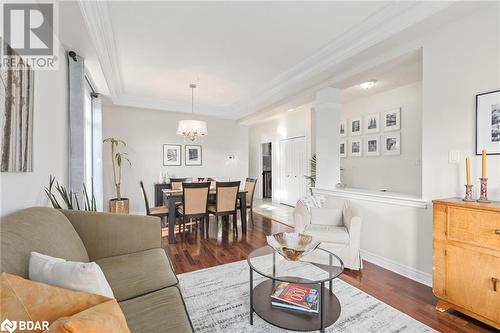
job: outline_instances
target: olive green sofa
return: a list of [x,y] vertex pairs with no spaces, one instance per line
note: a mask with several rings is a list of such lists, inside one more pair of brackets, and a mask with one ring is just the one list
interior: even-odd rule
[[167,254],[162,247],[160,219],[155,217],[63,210],[41,207],[25,209],[11,214],[0,220],[1,257],[0,266],[1,271],[27,278],[30,252],[35,251],[40,253],[73,261],[85,262],[94,261],[101,267],[126,318],[131,333],[170,332],[192,332],[193,328],[182,297],[177,278]]

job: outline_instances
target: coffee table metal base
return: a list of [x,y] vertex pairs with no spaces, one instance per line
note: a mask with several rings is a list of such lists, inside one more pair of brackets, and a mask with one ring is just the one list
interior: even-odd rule
[[[328,289],[323,286],[323,297],[322,316],[319,314],[302,313],[297,311],[281,309],[272,306],[270,296],[275,286],[276,282],[272,280],[265,280],[254,288],[251,295],[251,312],[255,312],[260,317],[267,322],[275,326],[285,329],[299,331],[313,331],[318,330],[322,331],[337,321],[340,315],[341,309],[340,303],[336,296]],[[253,313],[251,313],[250,323],[253,324]],[[316,284],[318,291],[321,289],[321,284]],[[320,322],[323,318],[323,323]]]

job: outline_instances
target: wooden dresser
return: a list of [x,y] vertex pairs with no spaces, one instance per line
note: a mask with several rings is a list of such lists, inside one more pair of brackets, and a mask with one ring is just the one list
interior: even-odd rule
[[500,329],[500,202],[494,202],[487,204],[481,204],[474,202],[465,202],[460,199],[433,200],[433,292],[438,299],[437,310],[442,311],[452,308]]

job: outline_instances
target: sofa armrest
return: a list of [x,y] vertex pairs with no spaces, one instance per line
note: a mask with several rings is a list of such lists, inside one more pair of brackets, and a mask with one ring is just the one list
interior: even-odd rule
[[294,231],[299,233],[303,233],[306,226],[307,225],[311,223],[311,215],[309,211],[304,204],[300,201],[298,201],[295,208],[293,213],[294,221]]
[[161,230],[161,226],[160,219],[156,217],[133,215],[125,215],[106,213],[69,210],[62,210],[62,212],[70,221],[85,245],[90,260],[94,261],[102,258],[132,253],[162,247]]

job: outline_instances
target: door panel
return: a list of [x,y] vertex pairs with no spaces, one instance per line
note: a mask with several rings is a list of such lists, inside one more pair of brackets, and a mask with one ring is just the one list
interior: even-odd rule
[[446,278],[446,293],[450,301],[457,304],[461,304],[466,309],[495,321],[500,321],[500,281],[500,257],[493,256],[459,246],[448,245],[446,259],[447,263]]
[[307,173],[307,150],[305,137],[298,137],[292,139],[282,140],[280,143],[280,158],[281,196],[281,203],[294,206],[299,199],[307,193],[307,183],[305,177]]

